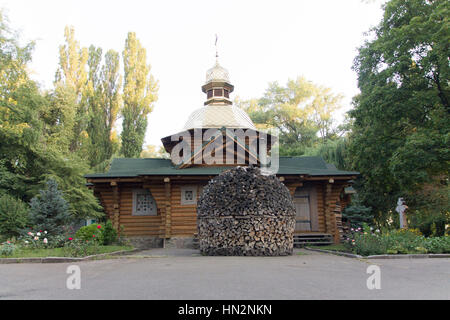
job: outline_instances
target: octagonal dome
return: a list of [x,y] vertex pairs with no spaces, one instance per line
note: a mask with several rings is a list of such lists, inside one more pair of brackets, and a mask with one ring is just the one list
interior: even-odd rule
[[213,81],[219,81],[230,82],[229,75],[228,71],[224,68],[216,61],[216,64],[206,72],[206,83]]
[[229,128],[237,128],[256,129],[252,121],[245,111],[233,105],[221,104],[222,105],[217,104],[211,105],[198,109],[191,114],[183,129],[186,130],[197,128],[220,128],[224,127]]

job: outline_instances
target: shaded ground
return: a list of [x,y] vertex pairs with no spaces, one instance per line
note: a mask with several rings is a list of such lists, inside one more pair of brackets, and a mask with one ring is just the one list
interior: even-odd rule
[[[154,249],[141,252],[134,256],[78,263],[81,270],[81,290],[67,290],[66,285],[66,269],[71,264],[22,264],[0,265],[0,299],[450,299],[450,259],[404,259],[367,261],[308,251],[297,250],[295,255],[287,257],[206,257],[199,255],[198,250],[178,249]],[[372,263],[381,267],[381,290],[368,290],[366,284],[367,279],[370,275],[365,272]]]

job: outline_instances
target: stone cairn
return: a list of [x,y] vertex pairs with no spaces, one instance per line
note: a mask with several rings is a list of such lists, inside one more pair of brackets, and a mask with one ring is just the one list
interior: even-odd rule
[[207,255],[265,256],[291,255],[293,251],[293,234],[295,226],[295,209],[289,191],[285,185],[281,183],[277,177],[273,175],[268,176],[262,175],[259,169],[254,167],[236,167],[223,173],[211,180],[204,189],[199,199],[197,208],[198,218],[198,231],[200,250],[202,254]]

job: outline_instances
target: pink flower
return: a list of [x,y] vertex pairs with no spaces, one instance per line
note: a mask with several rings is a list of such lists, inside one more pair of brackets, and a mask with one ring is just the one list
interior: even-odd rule
[[45,243],[43,244],[47,244],[48,242],[47,238],[44,238],[43,242]]
[[97,229],[101,229],[101,225],[99,225],[98,224]]
[[70,241],[74,239],[70,237],[67,239],[70,240]]

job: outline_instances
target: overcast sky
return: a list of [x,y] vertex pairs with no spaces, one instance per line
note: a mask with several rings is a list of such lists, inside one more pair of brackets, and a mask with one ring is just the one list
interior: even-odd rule
[[331,0],[253,1],[247,0],[205,1],[93,0],[0,0],[0,7],[6,10],[12,28],[20,30],[22,40],[36,40],[36,47],[31,66],[34,79],[39,81],[44,88],[51,88],[57,66],[58,46],[64,42],[63,34],[65,25],[74,25],[76,38],[82,46],[96,45],[103,48],[105,53],[110,48],[122,53],[127,32],[134,31],[147,51],[148,62],[152,67],[151,72],[160,83],[159,98],[150,117],[145,143],[160,145],[160,139],[181,130],[190,113],[203,106],[205,97],[201,90],[207,69],[213,66],[215,59],[215,33],[219,36],[218,46],[220,64],[229,70],[231,81],[235,87],[234,95],[244,99],[261,96],[270,81],[278,81],[283,85],[288,79],[302,75],[317,84],[324,85],[345,96],[344,107],[341,114],[349,109],[351,98],[358,93],[356,75],[351,69],[357,47],[363,44],[365,32],[378,23],[382,17],[381,0],[366,1],[360,0]]

